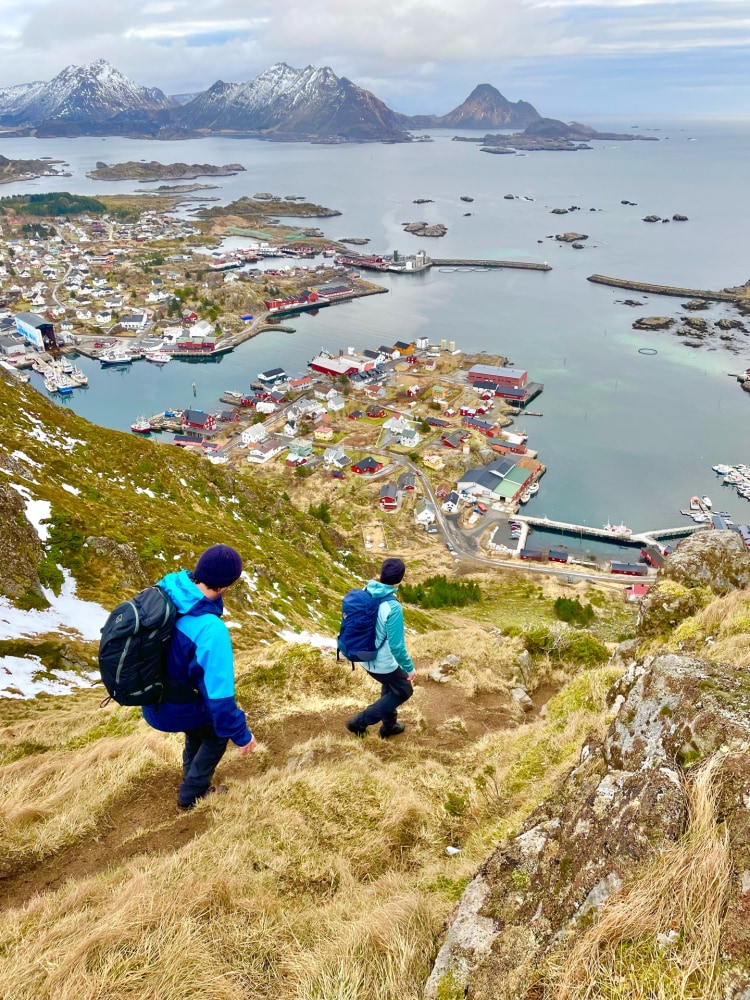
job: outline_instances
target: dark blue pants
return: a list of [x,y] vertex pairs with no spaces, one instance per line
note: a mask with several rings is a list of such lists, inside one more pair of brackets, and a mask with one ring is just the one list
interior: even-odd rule
[[184,779],[179,790],[178,800],[179,806],[191,806],[208,792],[215,769],[226,751],[228,739],[218,737],[213,727],[207,724],[185,732],[185,744],[183,754]]
[[397,720],[397,708],[408,700],[413,695],[413,689],[407,674],[400,667],[394,671],[387,674],[378,674],[366,671],[370,676],[381,684],[382,688],[381,697],[369,706],[356,717],[358,725],[363,729],[380,721],[386,730],[393,728]]

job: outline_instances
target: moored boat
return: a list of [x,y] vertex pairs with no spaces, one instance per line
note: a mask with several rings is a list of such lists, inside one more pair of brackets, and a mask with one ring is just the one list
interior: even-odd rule
[[145,416],[141,415],[129,426],[132,432],[142,434],[147,434],[151,432],[151,425],[148,419]]
[[145,360],[153,364],[162,365],[166,364],[172,360],[172,356],[168,353],[160,350],[145,353]]
[[102,367],[129,365],[133,363],[133,356],[128,352],[121,349],[116,349],[100,354],[99,359]]
[[623,524],[612,524],[609,522],[603,526],[603,530],[604,530],[614,535],[628,536],[632,534],[632,529]]

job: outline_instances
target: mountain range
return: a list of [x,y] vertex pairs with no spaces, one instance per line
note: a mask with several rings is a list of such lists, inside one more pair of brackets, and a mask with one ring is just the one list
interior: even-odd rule
[[406,116],[392,110],[376,96],[344,77],[338,77],[329,67],[296,69],[278,62],[250,81],[239,83],[218,81],[200,94],[168,96],[158,89],[142,87],[101,59],[86,66],[69,66],[48,82],[41,81],[0,88],[0,125],[15,134],[56,135],[143,135],[161,138],[223,132],[284,140],[409,142],[410,130],[432,128],[523,128],[541,117],[527,101],[510,102],[490,84],[480,84],[462,104],[445,115]]

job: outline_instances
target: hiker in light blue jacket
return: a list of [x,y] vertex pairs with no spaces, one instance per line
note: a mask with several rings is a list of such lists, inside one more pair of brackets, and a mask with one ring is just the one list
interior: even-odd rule
[[374,598],[383,598],[378,609],[376,629],[376,655],[375,660],[361,664],[369,674],[382,685],[381,697],[357,715],[346,721],[346,728],[357,737],[364,737],[369,726],[381,722],[379,736],[384,739],[404,732],[405,725],[397,720],[397,709],[413,695],[412,679],[415,669],[405,645],[403,610],[394,595],[405,574],[405,563],[397,558],[389,558],[382,563],[380,580],[370,580],[365,588]]

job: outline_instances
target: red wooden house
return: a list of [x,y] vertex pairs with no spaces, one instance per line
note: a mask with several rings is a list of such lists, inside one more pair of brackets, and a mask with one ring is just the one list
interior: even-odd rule
[[383,464],[373,458],[368,456],[359,460],[357,463],[351,466],[351,471],[356,474],[361,475],[371,475],[377,472],[383,468]]
[[183,428],[188,428],[206,431],[213,431],[216,427],[216,419],[213,415],[200,410],[186,410],[183,414],[182,420]]

